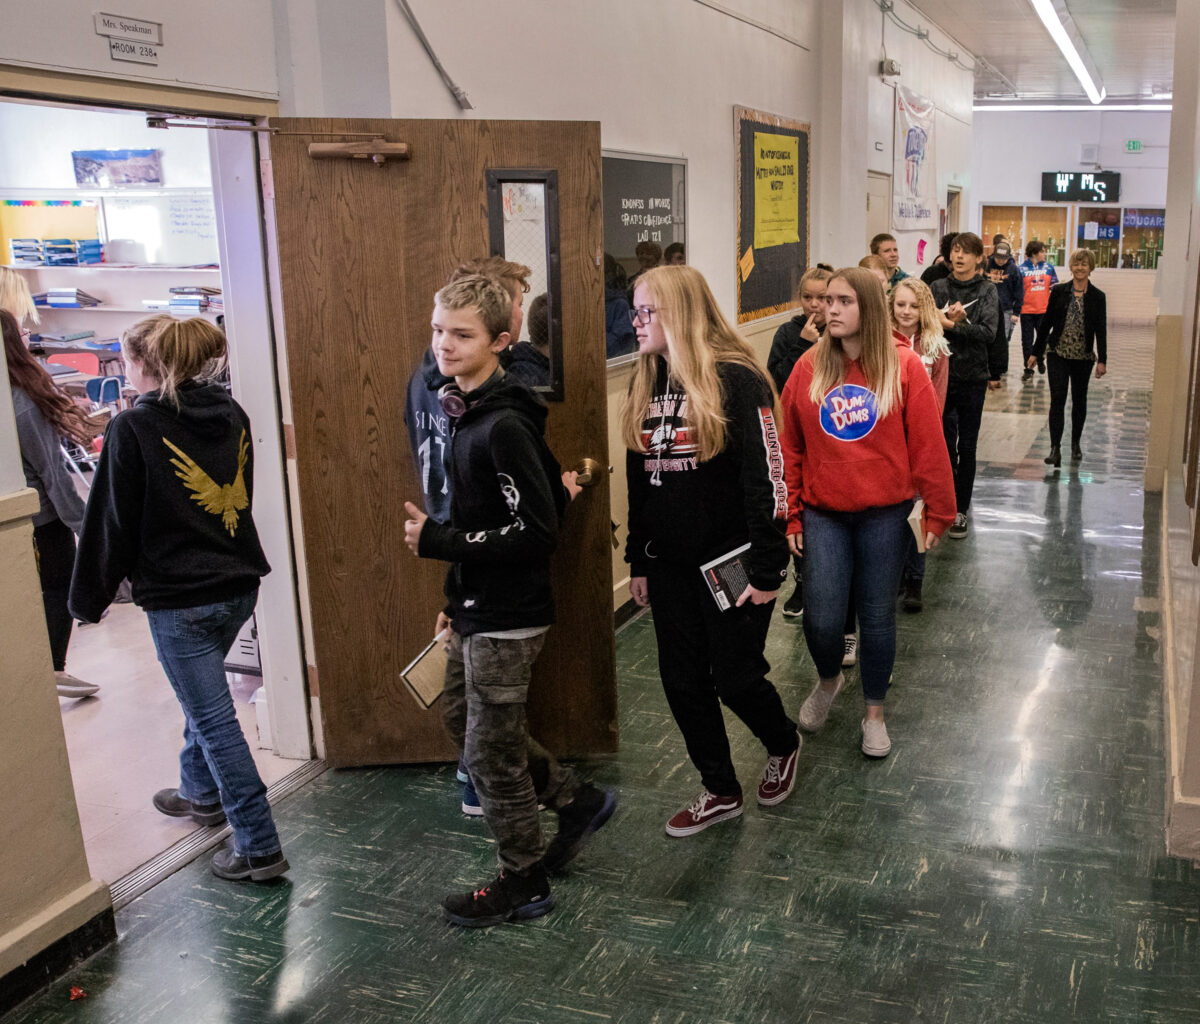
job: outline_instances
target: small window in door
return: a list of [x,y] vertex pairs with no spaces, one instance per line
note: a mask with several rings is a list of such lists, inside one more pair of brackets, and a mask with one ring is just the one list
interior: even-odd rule
[[530,290],[525,301],[520,337],[512,339],[507,371],[550,400],[564,400],[561,299],[561,250],[560,246],[557,171],[550,169],[495,169],[486,171],[490,253],[530,267]]

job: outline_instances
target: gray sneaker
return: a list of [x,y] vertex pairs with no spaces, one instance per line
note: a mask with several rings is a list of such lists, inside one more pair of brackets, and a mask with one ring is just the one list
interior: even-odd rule
[[69,699],[78,699],[94,695],[99,691],[100,687],[96,684],[88,683],[73,676],[64,671],[54,671],[57,695]]
[[861,748],[863,753],[869,757],[880,758],[885,757],[890,753],[891,743],[885,723],[882,719],[863,718],[862,723],[863,738]]
[[968,518],[966,513],[961,512],[957,513],[953,523],[948,530],[948,536],[952,539],[963,539],[967,537],[968,533]]
[[844,675],[839,674],[837,685],[832,693],[826,692],[822,687],[819,681],[803,704],[798,716],[798,724],[806,731],[812,732],[821,728],[827,719],[833,701],[844,686]]

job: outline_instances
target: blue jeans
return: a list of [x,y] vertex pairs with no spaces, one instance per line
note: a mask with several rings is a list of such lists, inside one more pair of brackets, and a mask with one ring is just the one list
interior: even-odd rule
[[224,660],[239,631],[254,609],[258,590],[237,598],[212,604],[178,609],[150,610],[146,612],[158,656],[185,714],[184,745],[180,755],[180,795],[195,804],[222,804],[232,828],[236,852],[244,856],[267,856],[280,851],[281,845],[266,797],[266,788],[259,775],[237,718],[225,674]]
[[803,509],[803,543],[805,562],[805,602],[804,631],[810,653],[821,679],[834,679],[842,669],[845,611],[851,598],[858,617],[859,631],[858,659],[864,696],[868,704],[883,704],[889,685],[895,658],[895,610],[897,590],[911,532],[907,521],[913,502],[907,501],[894,505],[851,512],[820,511],[812,508]]

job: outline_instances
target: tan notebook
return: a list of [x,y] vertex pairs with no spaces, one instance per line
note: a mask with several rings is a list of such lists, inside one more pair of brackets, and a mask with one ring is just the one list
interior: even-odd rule
[[926,507],[923,499],[917,498],[908,517],[908,522],[916,540],[917,550],[920,554],[926,551],[927,517]]
[[423,708],[428,709],[444,690],[447,656],[445,648],[446,633],[444,629],[402,672],[402,678],[416,700]]

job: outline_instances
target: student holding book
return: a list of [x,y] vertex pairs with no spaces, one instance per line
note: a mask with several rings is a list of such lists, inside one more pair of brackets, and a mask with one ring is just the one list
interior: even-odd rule
[[[894,340],[897,346],[917,352],[934,386],[940,415],[944,408],[948,384],[949,366],[949,348],[944,338],[939,314],[929,286],[916,278],[906,278],[894,286],[888,297]],[[923,605],[922,589],[925,572],[925,551],[918,547],[916,535],[908,537],[908,553],[902,575],[902,606],[906,612],[921,612]]]
[[[685,837],[743,813],[743,794],[731,757],[721,704],[733,711],[764,745],[768,756],[756,794],[760,805],[780,804],[793,790],[801,738],[769,679],[764,647],[776,595],[786,574],[788,554],[783,532],[787,498],[775,419],[775,393],[751,349],[721,313],[702,275],[693,268],[676,266],[650,269],[637,278],[632,313],[640,352],[620,421],[627,452],[630,520],[626,557],[631,565],[631,595],[637,604],[653,608],[661,677],[669,705],[703,785],[702,793],[665,823],[669,836]],[[747,582],[720,607],[700,567],[737,551]]]
[[788,543],[794,553],[803,551],[806,564],[804,632],[819,680],[802,707],[798,721],[806,731],[820,729],[842,685],[843,621],[847,602],[852,596],[860,627],[859,663],[866,707],[862,725],[862,750],[867,756],[885,757],[892,749],[882,712],[895,658],[895,600],[908,542],[913,495],[920,491],[927,508],[926,547],[932,547],[955,518],[953,479],[944,442],[934,387],[917,354],[893,342],[883,286],[869,269],[849,268],[837,271],[826,287],[826,334],[798,363],[783,394],[783,443],[789,504]]

